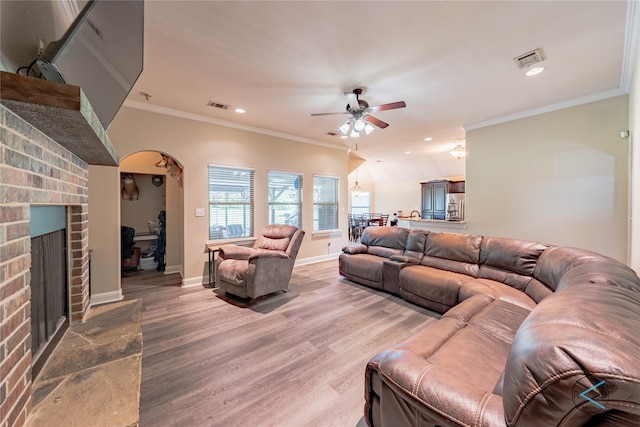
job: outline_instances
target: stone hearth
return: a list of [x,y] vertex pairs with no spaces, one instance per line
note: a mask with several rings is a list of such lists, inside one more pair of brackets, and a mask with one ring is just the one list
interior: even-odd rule
[[138,426],[142,347],[141,318],[141,300],[132,300],[91,308],[87,314],[84,322],[72,324],[48,360],[43,370],[33,385],[33,409],[28,422],[29,427],[68,426],[121,427]]

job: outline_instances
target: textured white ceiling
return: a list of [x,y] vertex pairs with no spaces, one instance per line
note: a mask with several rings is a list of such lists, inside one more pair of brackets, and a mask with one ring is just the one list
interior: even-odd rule
[[[471,1],[353,2],[331,1],[254,2],[244,1],[146,1],[145,69],[129,97],[135,107],[139,102],[159,107],[165,107],[330,144],[358,146],[358,154],[368,160],[360,170],[360,180],[390,181],[423,179],[464,175],[464,163],[448,155],[453,139],[465,138],[461,127],[621,88],[628,2],[622,1]],[[345,116],[310,117],[311,113],[343,111],[347,103],[343,93],[357,87],[365,88],[364,98],[371,106],[404,100],[408,107],[374,114],[391,126],[354,141],[326,135],[344,121]],[[544,49],[546,72],[527,79],[512,58],[537,48]],[[232,105],[227,111],[206,107],[209,100]],[[246,109],[244,116],[232,112],[235,106]],[[144,91],[153,95],[148,102],[139,93]]]

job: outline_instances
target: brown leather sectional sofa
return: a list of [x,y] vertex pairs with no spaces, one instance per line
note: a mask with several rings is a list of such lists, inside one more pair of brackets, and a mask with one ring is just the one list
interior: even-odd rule
[[369,426],[577,426],[582,425],[631,426],[640,425],[640,280],[633,270],[613,259],[585,250],[503,238],[431,232],[393,227],[369,227],[364,232],[359,245],[345,247],[339,259],[340,274],[351,281],[386,291],[443,315],[409,339],[373,357],[365,368],[365,420]]

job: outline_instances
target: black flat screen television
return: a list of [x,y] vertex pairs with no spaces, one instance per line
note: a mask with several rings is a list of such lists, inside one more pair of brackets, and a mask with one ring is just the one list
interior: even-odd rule
[[144,19],[144,0],[92,0],[87,3],[60,40],[50,43],[35,63],[45,79],[79,86],[86,95],[106,131],[143,69]]

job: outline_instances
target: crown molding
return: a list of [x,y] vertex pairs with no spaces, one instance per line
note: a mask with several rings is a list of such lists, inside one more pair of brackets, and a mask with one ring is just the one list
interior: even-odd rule
[[572,107],[602,100],[629,94],[620,88],[618,88],[573,99],[517,113],[466,125],[462,126],[464,132],[504,123],[520,119],[560,110]]
[[337,145],[279,132],[237,123],[180,110],[159,106],[141,101],[125,100],[123,106],[135,109],[147,111],[179,118],[213,124],[235,129],[291,140],[308,144],[316,145],[343,151],[348,151],[350,147]]

